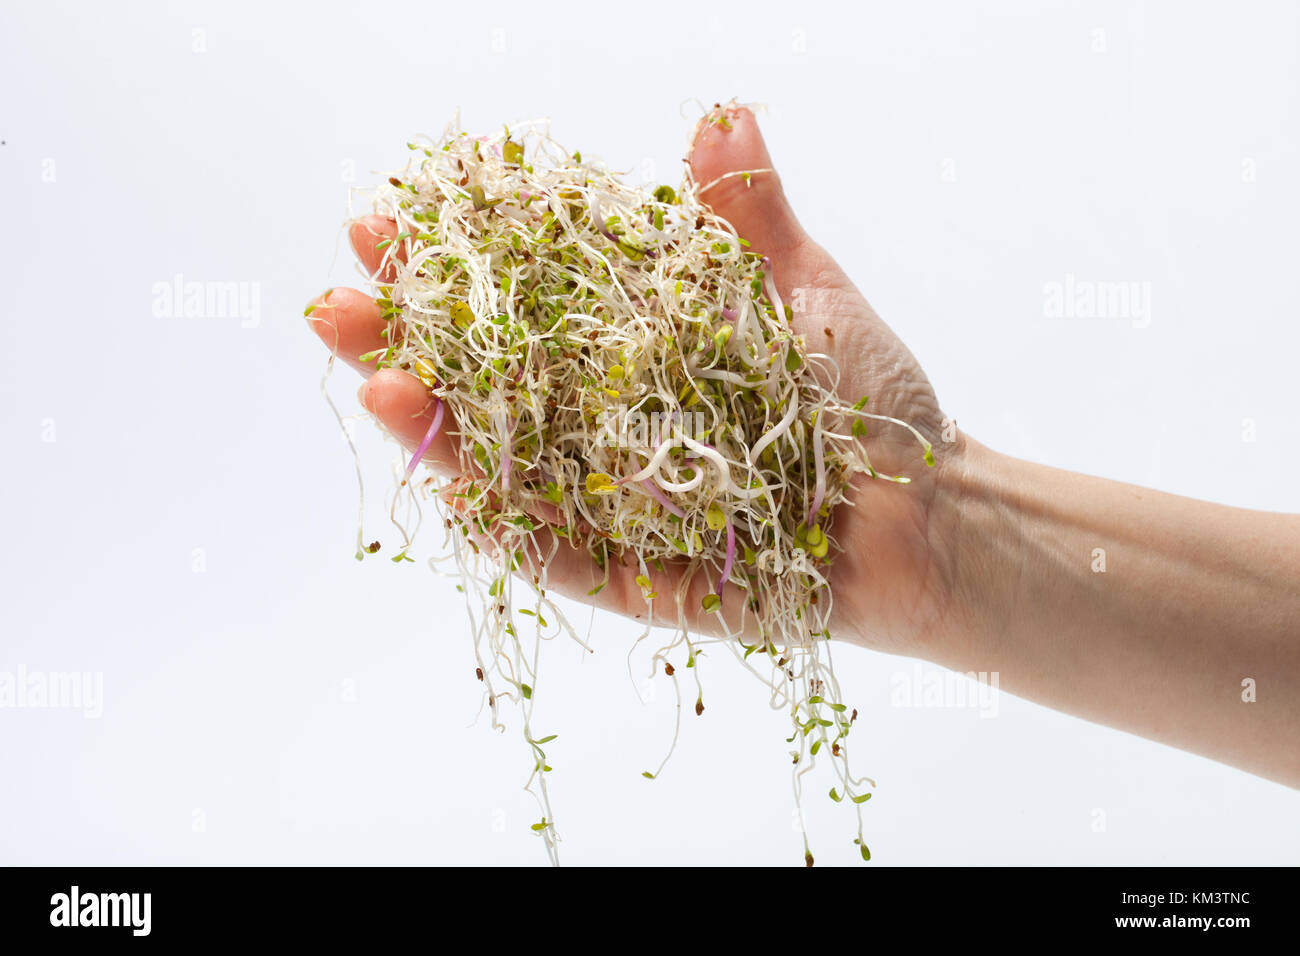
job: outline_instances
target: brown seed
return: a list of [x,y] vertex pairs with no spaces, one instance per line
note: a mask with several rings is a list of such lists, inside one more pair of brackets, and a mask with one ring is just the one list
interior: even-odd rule
[[852,723],[856,721],[859,712],[855,709],[851,712],[850,723]]
[[670,662],[665,662],[665,671],[666,675],[672,677],[675,671],[673,667]]
[[695,711],[698,717],[704,712],[704,707],[702,699],[698,699],[695,707]]
[[834,337],[832,329],[829,327],[824,327],[824,333],[829,339]]
[[484,676],[483,672],[481,668],[476,668],[476,676],[479,681],[484,681]]

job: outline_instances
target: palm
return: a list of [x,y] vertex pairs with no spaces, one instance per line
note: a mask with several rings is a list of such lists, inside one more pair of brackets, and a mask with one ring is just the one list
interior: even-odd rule
[[[841,371],[841,395],[851,401],[868,394],[872,411],[909,421],[934,442],[942,433],[942,416],[932,389],[911,354],[879,318],[831,258],[804,233],[790,211],[774,175],[755,176],[748,187],[738,177],[720,182],[703,197],[760,251],[768,254],[781,295],[796,308],[793,324],[812,350],[831,354]],[[832,632],[897,651],[924,634],[941,613],[942,573],[932,565],[927,518],[939,468],[924,469],[914,439],[903,429],[882,425],[867,438],[873,463],[883,472],[914,477],[909,487],[860,477],[856,486],[856,507],[838,509],[831,530],[841,549],[829,575],[837,603]],[[383,346],[384,322],[374,301],[353,289],[335,289],[318,300],[311,316],[314,328],[337,355],[369,378],[361,393],[364,404],[402,443],[414,449],[429,426],[428,390],[417,378],[393,369],[378,371],[359,357]],[[610,566],[608,583],[594,598],[586,593],[606,577],[585,553],[561,545],[548,564],[548,583],[553,589],[624,615],[644,619],[648,611],[635,566]],[[753,117],[746,109],[727,112],[730,127],[703,124],[690,157],[696,180],[703,185],[734,169],[761,169],[771,166]],[[380,266],[376,242],[395,235],[393,222],[371,217],[352,226],[352,243],[368,272]],[[684,603],[695,630],[717,632],[717,618],[698,609],[713,585],[697,574]],[[446,474],[456,474],[459,458],[449,440],[442,435],[425,454],[431,465]],[[653,586],[660,594],[671,594],[684,569],[668,566]],[[737,620],[740,596],[728,587],[722,608],[724,619]],[[653,615],[661,623],[677,624],[676,609],[656,600]]]
[[[855,481],[854,506],[839,508],[831,529],[840,549],[829,571],[840,632],[851,633],[871,646],[900,651],[930,627],[942,612],[942,571],[932,564],[928,515],[937,477],[946,457],[942,445],[936,451],[937,469],[926,469],[914,436],[898,426],[881,423],[865,439],[872,462],[882,473],[909,476],[913,483],[905,486],[861,476]],[[812,243],[805,260],[817,263],[810,271],[800,255],[794,258],[793,282],[806,281],[805,300],[815,306],[797,314],[793,324],[811,346],[833,356],[841,372],[841,398],[870,397],[869,410],[911,423],[937,445],[944,433],[943,416],[930,383],[911,354],[830,258]]]

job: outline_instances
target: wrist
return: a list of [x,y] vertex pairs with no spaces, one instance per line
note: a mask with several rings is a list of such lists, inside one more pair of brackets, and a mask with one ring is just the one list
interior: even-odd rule
[[986,658],[988,636],[1014,615],[1015,590],[1012,585],[1019,575],[1008,556],[1017,552],[1020,527],[1010,473],[1015,461],[960,433],[938,460],[926,507],[926,525],[931,557],[927,588],[934,596],[930,621],[914,635],[912,654],[953,669],[967,670]]

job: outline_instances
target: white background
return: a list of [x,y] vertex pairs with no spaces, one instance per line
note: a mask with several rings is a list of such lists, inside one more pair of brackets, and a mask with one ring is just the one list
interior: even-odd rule
[[[458,105],[471,131],[547,114],[558,139],[640,177],[676,182],[696,97],[767,103],[763,126],[797,212],[920,357],[947,408],[975,438],[1014,455],[1236,505],[1295,512],[1300,448],[1296,409],[1300,13],[1294,3],[874,4],[744,3],[725,16],[699,3],[580,6],[425,2],[367,4],[7,4],[0,36],[0,183],[7,346],[0,417],[5,443],[0,669],[103,672],[103,717],[66,710],[0,709],[0,864],[317,862],[544,863],[516,723],[504,738],[473,722],[480,695],[461,603],[421,565],[352,560],[356,485],[352,461],[317,387],[325,356],[301,316],[310,295],[357,278],[342,232],[349,192],[405,162],[408,136],[440,132]],[[856,763],[881,785],[865,812],[875,863],[1297,863],[1297,793],[1210,762],[1003,696],[995,720],[971,710],[891,707],[891,677],[914,663],[844,647],[836,661],[858,721]],[[561,735],[549,748],[564,860],[577,864],[802,864],[787,775],[786,722],[726,654],[704,662],[708,711],[686,719],[679,751],[660,781],[644,781],[672,736],[671,688],[643,708],[624,669],[631,624],[602,614],[594,622],[595,657],[558,642],[544,658],[536,730]],[[1043,287],[1066,278],[1150,282],[1152,322],[1045,317]],[[156,317],[153,286],[179,274],[187,281],[257,283],[259,319]],[[828,799],[813,785],[807,821],[819,863],[856,863],[851,810]],[[364,421],[357,427],[370,490],[380,498],[395,451]],[[354,375],[341,369],[328,386],[347,414],[357,411]],[[377,499],[367,526],[391,543]]]

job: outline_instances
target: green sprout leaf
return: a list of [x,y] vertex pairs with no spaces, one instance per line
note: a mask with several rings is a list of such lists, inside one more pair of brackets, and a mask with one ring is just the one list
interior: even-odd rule
[[478,185],[473,185],[470,189],[470,199],[476,211],[482,211],[490,208],[498,204],[502,201],[500,198],[492,199],[487,198],[482,187]]
[[475,316],[473,311],[468,304],[462,301],[459,301],[452,304],[449,311],[453,323],[462,328],[466,328],[473,323]]
[[709,528],[716,531],[724,529],[726,525],[726,518],[724,513],[718,505],[712,505],[706,513],[706,522]]

